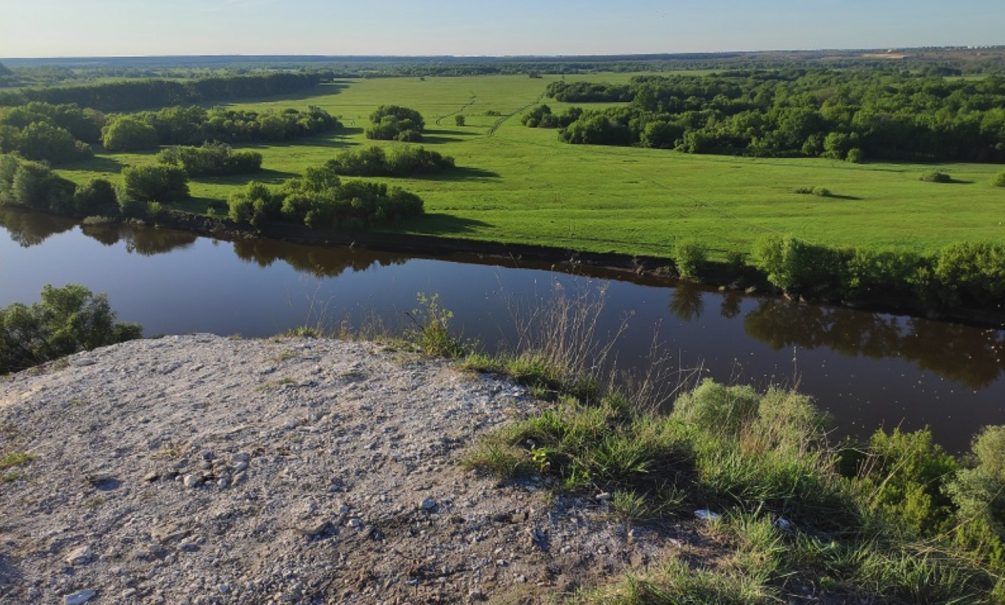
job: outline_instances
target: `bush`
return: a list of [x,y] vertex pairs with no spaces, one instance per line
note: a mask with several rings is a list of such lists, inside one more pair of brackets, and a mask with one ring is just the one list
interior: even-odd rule
[[251,151],[244,151],[234,152],[229,145],[222,143],[206,143],[200,147],[175,147],[161,151],[157,156],[161,163],[183,167],[190,177],[207,176],[221,176],[253,173],[261,170],[262,154]]
[[114,187],[108,180],[98,178],[92,180],[84,186],[77,189],[74,195],[73,205],[75,214],[79,216],[116,216],[120,210],[117,194]]
[[421,114],[415,110],[395,105],[383,105],[370,115],[372,127],[366,130],[366,138],[382,140],[394,140],[406,142],[417,142],[422,140],[422,133],[425,124]]
[[[9,185],[3,185],[5,193],[0,200],[15,205],[19,205],[43,212],[59,214],[72,214],[73,200],[75,184],[59,176],[46,165],[35,162],[15,160],[16,166]],[[8,162],[7,170],[13,165]]]
[[846,161],[852,163],[861,163],[865,160],[865,156],[863,150],[859,148],[853,148],[848,151],[846,158]]
[[934,183],[952,183],[953,181],[952,177],[948,174],[943,172],[936,172],[924,173],[920,178],[920,181]]
[[0,373],[19,371],[67,355],[141,337],[141,327],[131,324],[115,323],[115,317],[105,296],[93,294],[83,286],[70,285],[60,288],[46,285],[41,294],[41,302],[30,306],[15,304],[0,311]]
[[162,166],[143,166],[129,167],[124,170],[125,192],[126,197],[143,202],[157,201],[162,202],[168,202],[181,200],[189,198],[189,192],[186,172],[180,167],[160,165]]
[[752,253],[753,265],[765,273],[769,282],[786,292],[814,292],[833,295],[841,293],[847,280],[846,271],[849,253],[810,244],[789,236],[768,235],[755,241]]
[[57,163],[86,159],[93,156],[93,152],[89,146],[82,142],[75,140],[69,131],[63,128],[51,125],[45,122],[37,122],[27,125],[18,135],[16,141],[16,148],[25,158]]
[[106,150],[113,152],[141,151],[156,148],[159,143],[157,130],[148,123],[129,116],[121,116],[108,123],[103,130],[102,143]]
[[466,119],[464,115],[459,114],[455,116],[455,125],[459,127],[462,127],[466,125]]
[[949,246],[940,251],[934,269],[934,275],[945,296],[951,300],[971,304],[1001,308],[1001,304],[1005,297],[1005,245],[994,243],[962,243]]
[[1005,187],[1005,171],[999,173],[993,177],[992,182],[993,186],[1000,187]]
[[698,277],[707,260],[707,252],[703,244],[696,241],[690,240],[681,240],[676,243],[671,254],[679,274],[683,278],[691,278]]
[[910,252],[895,252],[860,250],[855,250],[848,260],[845,294],[857,298],[872,295],[884,296],[890,293],[906,297],[913,296],[924,280],[923,275],[932,268],[930,259]]
[[868,508],[890,518],[897,518],[917,536],[933,536],[945,530],[953,515],[951,501],[943,492],[942,487],[960,469],[956,459],[934,442],[930,431],[926,430],[908,433],[896,429],[890,434],[878,430],[869,441],[868,453],[862,463],[857,487]]
[[454,168],[454,158],[443,156],[437,152],[427,150],[422,147],[408,146],[392,150],[389,155],[380,147],[372,146],[367,148],[344,151],[326,164],[326,168],[340,175],[359,176],[385,176],[404,177],[431,173]]
[[280,215],[283,205],[282,199],[271,192],[268,187],[260,183],[253,182],[248,185],[245,191],[233,194],[228,201],[230,218],[237,222],[250,224],[256,227],[261,227],[276,220]]
[[356,181],[342,182],[338,175],[328,167],[308,169],[303,177],[290,180],[279,191],[273,192],[262,184],[250,183],[246,191],[233,195],[230,200],[230,215],[232,219],[259,227],[276,220],[302,224],[310,228],[338,228],[352,230],[365,228],[372,224],[386,223],[423,214],[423,201],[417,196],[397,188],[389,188],[384,184]]

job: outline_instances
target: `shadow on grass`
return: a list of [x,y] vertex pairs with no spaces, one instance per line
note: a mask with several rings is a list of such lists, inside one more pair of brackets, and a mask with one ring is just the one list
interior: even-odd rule
[[466,167],[461,166],[438,173],[434,173],[420,176],[421,180],[452,182],[477,181],[495,179],[500,178],[500,174],[493,171],[472,167]]
[[123,167],[122,163],[115,159],[103,156],[96,156],[85,161],[59,166],[60,169],[73,172],[80,171],[87,171],[116,173],[120,172]]
[[474,133],[454,130],[428,129],[423,131],[422,143],[437,144],[455,142],[460,142],[474,135]]
[[492,226],[491,224],[478,220],[464,218],[442,213],[427,213],[422,217],[402,223],[401,227],[423,235],[439,235],[473,233],[477,228]]
[[245,174],[214,177],[201,177],[192,179],[193,182],[218,185],[246,185],[251,182],[258,182],[272,184],[278,184],[290,178],[299,176],[299,174],[291,172],[268,169],[264,169],[257,172]]
[[259,103],[269,103],[283,101],[300,101],[312,99],[321,96],[335,95],[340,93],[352,83],[342,80],[337,80],[330,83],[325,83],[312,88],[271,96],[235,99],[209,104],[212,105],[245,105]]

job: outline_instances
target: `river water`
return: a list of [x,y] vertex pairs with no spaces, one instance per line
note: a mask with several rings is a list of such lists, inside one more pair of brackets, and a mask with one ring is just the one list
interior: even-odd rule
[[624,328],[613,349],[620,367],[641,368],[655,340],[680,368],[693,368],[720,381],[797,387],[832,414],[838,435],[866,436],[878,427],[932,428],[937,440],[952,450],[963,450],[981,426],[1005,423],[1005,331],[920,319],[678,287],[638,283],[524,267],[414,257],[359,249],[308,247],[266,240],[220,241],[171,230],[127,227],[82,227],[67,219],[0,209],[0,305],[34,302],[44,284],[81,283],[96,292],[107,293],[120,319],[143,324],[146,335],[201,332],[252,337],[273,335],[301,325],[372,325],[378,322],[393,330],[407,325],[418,293],[437,294],[442,305],[454,312],[453,327],[491,352],[516,342],[522,318],[558,299],[583,297],[602,302],[597,337],[608,340]]

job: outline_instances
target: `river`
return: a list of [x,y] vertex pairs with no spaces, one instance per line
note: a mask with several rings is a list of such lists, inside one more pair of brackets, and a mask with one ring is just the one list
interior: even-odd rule
[[34,302],[44,284],[81,283],[96,292],[107,293],[121,320],[143,324],[146,335],[204,332],[250,337],[269,336],[302,325],[351,326],[382,324],[393,331],[407,325],[418,293],[437,294],[442,305],[454,313],[452,327],[491,352],[515,343],[521,318],[561,297],[603,299],[597,335],[608,340],[625,327],[612,350],[620,367],[641,368],[655,340],[679,368],[694,368],[719,381],[797,387],[833,415],[837,435],[866,436],[878,427],[914,429],[930,425],[938,441],[953,451],[966,449],[973,434],[984,425],[1005,423],[1005,331],[929,320],[703,290],[695,287],[671,287],[528,267],[415,257],[360,249],[308,247],[267,240],[220,241],[177,231],[127,226],[80,226],[72,220],[5,209],[0,212],[0,305]]

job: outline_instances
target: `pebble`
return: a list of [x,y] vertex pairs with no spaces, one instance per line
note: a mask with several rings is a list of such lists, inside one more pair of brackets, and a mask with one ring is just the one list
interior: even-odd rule
[[65,595],[63,601],[64,605],[83,605],[98,594],[94,589],[85,589],[68,595]]
[[432,512],[436,510],[438,505],[435,499],[429,498],[425,498],[421,503],[421,509],[428,512]]
[[69,552],[64,560],[69,566],[78,566],[88,564],[93,558],[93,554],[91,550],[88,546],[82,546]]
[[201,485],[202,481],[201,477],[193,474],[186,474],[183,479],[183,485],[187,488],[195,488]]

